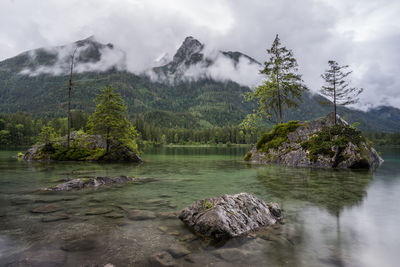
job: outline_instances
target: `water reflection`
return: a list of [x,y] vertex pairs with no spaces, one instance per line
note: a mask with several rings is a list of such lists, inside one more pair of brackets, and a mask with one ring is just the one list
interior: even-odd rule
[[363,199],[366,195],[367,189],[373,178],[373,172],[361,171],[325,170],[305,168],[289,168],[275,165],[271,165],[264,168],[258,168],[256,176],[257,180],[277,199],[284,200],[293,200],[306,201],[324,208],[334,215],[339,215],[344,208],[360,204]]
[[[0,154],[0,265],[24,265],[23,260],[29,258],[36,260],[45,258],[65,266],[103,266],[107,263],[123,266],[131,265],[146,266],[149,257],[155,253],[174,247],[190,254],[174,259],[177,265],[192,266],[394,266],[400,259],[398,255],[400,228],[398,224],[400,217],[400,206],[394,204],[400,200],[399,154],[389,154],[384,165],[373,174],[368,172],[340,171],[288,168],[274,165],[268,166],[248,165],[241,160],[247,148],[162,148],[144,154],[145,164],[49,163],[25,164],[9,157],[17,153]],[[267,201],[276,201],[283,207],[286,224],[258,232],[250,237],[233,239],[220,248],[210,246],[194,236],[181,222],[171,215],[198,199],[243,191],[252,193]],[[38,193],[35,189],[56,184],[61,177],[87,175],[125,175],[155,178],[155,182],[145,184],[106,188],[90,192]],[[30,211],[49,203],[60,206],[70,219],[46,223],[41,220],[47,214],[35,214]],[[127,212],[133,209],[154,213],[157,217],[147,220],[132,220]],[[113,210],[104,214],[98,210]],[[86,215],[95,211],[98,215]]]

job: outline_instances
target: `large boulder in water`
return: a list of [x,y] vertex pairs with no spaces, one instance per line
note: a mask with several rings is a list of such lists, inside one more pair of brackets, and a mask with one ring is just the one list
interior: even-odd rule
[[245,160],[254,163],[273,163],[296,167],[338,168],[339,169],[375,169],[380,166],[383,160],[365,137],[356,128],[349,125],[342,119],[338,115],[336,124],[334,112],[328,115],[328,116],[307,122],[291,121],[287,123],[276,125],[272,131],[264,134],[253,149],[246,154]]
[[258,228],[272,225],[283,220],[282,213],[277,203],[266,203],[252,195],[247,193],[241,193],[233,195],[224,195],[220,197],[214,197],[196,201],[180,212],[179,218],[194,231],[199,234],[206,237],[210,237],[217,240],[235,237],[249,232]]

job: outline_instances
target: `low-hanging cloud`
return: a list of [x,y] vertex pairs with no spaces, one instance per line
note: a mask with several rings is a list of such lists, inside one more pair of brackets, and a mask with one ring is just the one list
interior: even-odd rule
[[185,72],[182,78],[189,80],[197,80],[203,78],[211,78],[215,80],[222,81],[233,81],[241,85],[247,86],[251,88],[255,87],[257,85],[262,81],[262,77],[259,73],[260,65],[250,61],[247,57],[241,56],[236,64],[233,60],[225,56],[221,53],[218,53],[213,59],[213,64],[207,66],[201,63],[196,64],[189,67]]
[[93,49],[91,41],[96,42],[92,36],[89,43],[82,45],[75,43],[63,46],[51,48],[44,48],[42,49],[29,51],[27,55],[32,62],[38,57],[38,53],[45,53],[55,58],[55,61],[48,65],[43,65],[36,67],[28,67],[21,70],[20,74],[24,75],[35,76],[44,74],[56,76],[57,75],[65,75],[69,74],[71,65],[72,55],[74,55],[74,72],[79,73],[96,71],[97,72],[104,72],[111,68],[117,68],[118,70],[122,70],[126,69],[126,58],[125,54],[122,50],[116,49],[112,46],[104,46],[97,49],[100,55],[99,60],[90,60],[84,61],[80,59],[91,49]]
[[[206,1],[184,0],[122,0],[118,1],[102,0],[77,0],[61,1],[43,0],[39,2],[27,0],[6,0],[0,2],[0,60],[16,55],[22,51],[42,47],[48,47],[68,43],[94,35],[102,43],[112,43],[126,53],[125,69],[135,73],[140,73],[154,66],[155,61],[167,53],[172,56],[185,37],[191,35],[217,50],[226,50],[239,51],[263,62],[267,57],[266,49],[271,46],[275,34],[279,33],[283,45],[292,50],[298,61],[300,71],[306,84],[314,92],[318,91],[323,82],[319,75],[327,68],[327,61],[331,59],[338,61],[342,65],[349,65],[353,71],[352,86],[365,88],[358,107],[367,107],[389,104],[400,108],[400,75],[398,45],[400,38],[400,2],[395,0],[356,0],[352,1],[340,0],[269,1],[253,0],[244,1],[236,0]],[[251,84],[252,75],[246,73],[252,71],[244,62],[239,65],[240,72],[233,68],[222,58],[217,60],[214,66],[220,66],[206,75],[223,79],[232,77],[243,84]],[[87,65],[88,70],[96,67]],[[107,64],[113,57],[108,57]]]

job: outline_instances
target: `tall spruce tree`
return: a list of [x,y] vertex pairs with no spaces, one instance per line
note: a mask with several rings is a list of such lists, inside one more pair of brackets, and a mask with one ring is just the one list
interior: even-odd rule
[[246,119],[258,117],[258,118],[265,117],[270,120],[273,117],[278,118],[279,122],[283,123],[283,111],[284,109],[298,106],[298,102],[301,101],[301,97],[304,91],[308,90],[301,79],[301,75],[297,74],[298,68],[297,60],[293,57],[293,52],[285,47],[281,46],[280,40],[277,34],[270,49],[266,49],[270,57],[264,64],[264,68],[259,73],[266,75],[262,85],[256,87],[254,92],[250,92],[245,96],[247,100],[258,100],[258,110],[252,116],[248,116]]
[[341,105],[343,106],[357,103],[359,99],[357,96],[363,92],[363,88],[349,87],[350,83],[347,78],[353,71],[345,71],[349,66],[347,65],[341,66],[334,60],[328,61],[329,68],[320,76],[324,79],[325,85],[320,89],[321,94],[329,98],[333,102],[335,118],[335,125],[337,121],[336,119],[337,111],[337,105]]
[[127,114],[127,108],[120,94],[114,92],[115,88],[108,86],[100,92],[96,99],[97,105],[95,110],[88,120],[88,126],[90,134],[97,134],[102,135],[106,142],[106,153],[110,153],[110,146],[113,141],[117,141],[129,146],[134,149],[137,149],[134,140],[137,135],[137,132],[128,119]]

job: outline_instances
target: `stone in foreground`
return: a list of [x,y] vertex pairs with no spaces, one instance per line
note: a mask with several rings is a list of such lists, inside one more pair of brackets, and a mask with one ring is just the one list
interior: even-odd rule
[[281,222],[283,218],[278,204],[271,202],[266,204],[265,202],[248,193],[241,193],[233,195],[224,195],[220,197],[214,197],[196,201],[180,212],[179,218],[195,232],[203,236],[212,238],[218,240],[236,237],[254,230],[261,227],[266,227]]
[[137,182],[141,183],[147,180],[151,181],[151,179],[137,178],[125,176],[109,177],[105,177],[98,176],[94,177],[81,178],[73,179],[64,183],[52,187],[44,188],[40,190],[47,191],[65,191],[85,189],[92,189],[100,187],[105,185],[109,185],[122,184],[130,182]]

